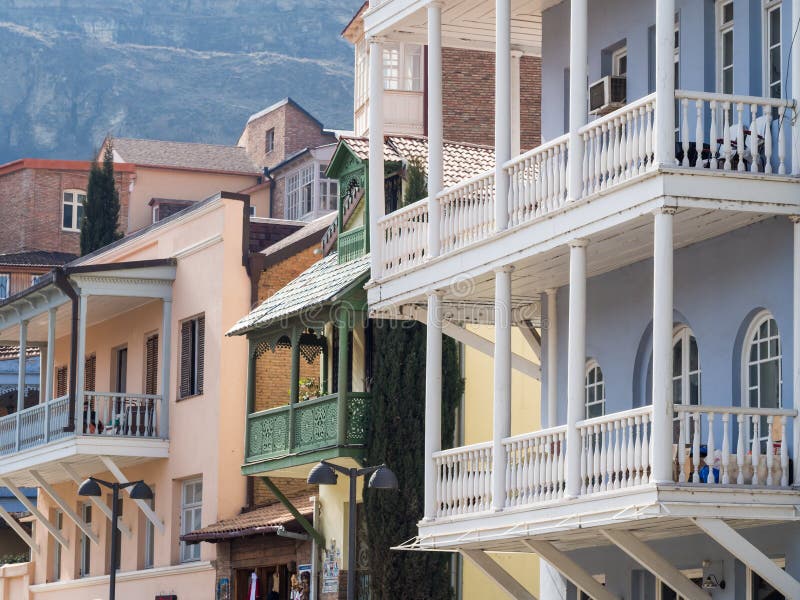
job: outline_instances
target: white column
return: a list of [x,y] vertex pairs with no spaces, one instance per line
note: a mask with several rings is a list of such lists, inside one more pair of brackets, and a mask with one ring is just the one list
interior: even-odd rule
[[169,413],[170,409],[171,373],[172,303],[172,299],[164,299],[162,305],[161,346],[161,365],[160,363],[161,393],[162,398],[160,409],[159,436],[163,439],[169,439]]
[[510,436],[511,420],[511,303],[511,278],[512,266],[506,266],[495,271],[495,333],[493,419],[492,507],[496,511],[504,509],[506,497],[506,455],[502,441]]
[[428,257],[438,256],[440,248],[440,213],[437,195],[442,190],[443,182],[443,103],[442,80],[442,56],[441,3],[433,2],[427,6],[428,26],[428,61],[427,68],[428,88],[427,92],[428,130],[428,160],[429,166],[428,189]]
[[46,356],[45,375],[45,388],[44,401],[48,402],[53,399],[53,383],[55,356],[56,319],[57,312],[56,308],[49,309],[48,320],[48,332]]
[[385,214],[384,182],[384,157],[383,153],[384,139],[383,127],[384,123],[383,108],[382,44],[377,38],[369,38],[369,164],[368,168],[369,188],[369,209],[371,272],[371,279],[376,280],[381,278],[382,272],[380,253],[382,244],[378,222]]
[[558,425],[557,406],[557,371],[558,359],[557,314],[557,289],[551,288],[546,290],[547,302],[547,363],[546,367],[547,377],[547,409],[548,413],[547,426],[554,427]]
[[653,315],[653,387],[652,391],[653,407],[653,417],[652,434],[653,454],[651,458],[653,481],[657,483],[672,482],[672,437],[673,428],[672,367],[673,295],[673,209],[663,208],[655,212],[654,234]]
[[[791,64],[792,98],[796,100],[800,99],[800,39],[794,35]],[[792,173],[796,175],[800,174],[800,119],[795,119],[794,125],[792,131]],[[792,0],[791,9],[791,30],[795,30],[800,19],[800,0]]]
[[[792,359],[792,396],[793,406],[796,410],[800,404],[800,216],[794,216],[790,218],[793,223],[793,289],[792,300],[793,304]],[[794,467],[794,475],[793,480],[796,485],[800,484],[800,417],[795,417],[793,424],[793,438],[792,455]]]
[[427,323],[426,336],[426,373],[425,454],[424,472],[425,482],[425,505],[424,516],[426,520],[433,520],[436,515],[436,472],[432,455],[441,450],[442,375],[442,325],[441,292],[433,292],[428,295]]
[[674,44],[675,0],[656,0],[656,82],[655,129],[656,133],[655,148],[655,165],[671,165],[675,163],[675,138],[674,134],[675,112]]
[[88,296],[82,293],[80,293],[79,300],[78,333],[77,347],[76,351],[77,355],[75,360],[76,366],[76,376],[75,409],[76,418],[80,420],[81,424],[79,432],[82,433],[85,425],[83,415],[84,392],[85,380],[85,355]]
[[568,337],[567,424],[566,487],[565,492],[567,497],[578,497],[581,487],[580,476],[580,458],[581,454],[580,437],[576,424],[584,418],[586,335],[586,278],[587,274],[586,257],[587,240],[577,239],[570,244],[570,265]]
[[496,230],[501,231],[507,228],[509,218],[508,211],[508,201],[509,183],[502,166],[511,158],[511,49],[510,45],[511,29],[511,15],[510,0],[496,0],[496,63],[495,86],[495,150],[496,156],[495,179],[496,194],[495,211]]
[[568,200],[576,200],[581,198],[583,185],[583,156],[584,150],[583,141],[579,131],[588,121],[588,0],[571,0],[570,9],[570,46],[569,135],[568,174]]
[[24,407],[26,376],[26,358],[28,331],[28,320],[21,320],[19,327],[19,348],[18,371],[17,412],[23,411]]
[[521,152],[521,60],[523,53],[516,50],[511,52],[511,156],[516,158]]

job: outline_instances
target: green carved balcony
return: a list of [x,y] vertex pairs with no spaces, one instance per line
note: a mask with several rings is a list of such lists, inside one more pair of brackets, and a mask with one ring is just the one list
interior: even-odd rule
[[[250,414],[247,418],[245,465],[241,468],[244,475],[252,475],[270,473],[274,475],[304,477],[312,466],[322,459],[350,458],[355,459],[362,457],[366,440],[370,399],[370,393],[348,392],[343,403],[337,393]],[[340,424],[340,412],[344,412],[344,422]],[[346,410],[339,411],[343,404]]]
[[338,249],[339,263],[345,263],[360,257],[364,255],[366,251],[366,228],[362,226],[340,233],[338,241]]

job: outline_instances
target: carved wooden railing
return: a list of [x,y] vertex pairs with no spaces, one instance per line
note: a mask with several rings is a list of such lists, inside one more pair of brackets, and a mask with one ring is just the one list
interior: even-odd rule
[[503,442],[507,458],[506,483],[506,506],[515,506],[563,498],[565,489],[566,425],[507,438]]
[[159,430],[160,415],[163,408],[161,395],[99,392],[84,392],[83,406],[78,410],[79,428],[82,435],[95,435],[129,437],[157,438],[164,437]]

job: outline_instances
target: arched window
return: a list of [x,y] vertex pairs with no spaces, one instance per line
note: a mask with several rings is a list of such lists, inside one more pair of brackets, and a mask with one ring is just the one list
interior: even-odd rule
[[587,364],[585,382],[585,419],[601,416],[605,414],[605,385],[602,371],[597,361],[592,360]]
[[689,326],[681,326],[675,330],[673,338],[673,400],[674,404],[693,405],[699,405],[701,400],[700,383],[701,371],[697,341]]
[[[767,408],[782,408],[782,354],[779,331],[774,317],[767,311],[763,311],[755,317],[746,334],[743,355],[743,395],[742,404],[750,407]],[[766,417],[762,417],[759,436],[765,440],[767,436]]]

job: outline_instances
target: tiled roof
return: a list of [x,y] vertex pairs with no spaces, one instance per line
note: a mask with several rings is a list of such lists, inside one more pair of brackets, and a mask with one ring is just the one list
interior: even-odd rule
[[[180,540],[188,542],[213,541],[222,540],[275,532],[279,527],[289,525],[295,521],[295,517],[280,503],[270,505],[246,512],[231,518],[223,520],[181,536]],[[302,497],[289,500],[303,517],[310,517],[313,512],[313,504],[309,497]]]
[[25,266],[48,267],[54,267],[63,265],[77,258],[75,254],[60,252],[52,252],[36,250],[14,253],[0,254],[0,265],[9,266]]
[[[19,356],[19,346],[0,346],[0,360],[16,360]],[[39,356],[41,350],[37,347],[26,347],[26,357],[31,358]]]
[[231,328],[227,335],[240,335],[254,329],[264,327],[281,319],[297,315],[302,311],[314,308],[333,300],[340,293],[348,289],[360,278],[369,274],[370,261],[369,254],[339,265],[337,253],[332,253],[313,265],[254,309]]
[[[457,143],[445,141],[443,147],[443,183],[445,187],[449,187],[494,168],[495,158],[494,147]],[[385,141],[384,148],[384,161],[407,161],[413,158],[420,159],[427,173],[428,143],[427,138],[415,136],[388,136]],[[369,138],[348,137],[342,139],[356,156],[363,160],[368,160],[369,152]]]
[[124,162],[145,166],[154,166],[243,173],[258,175],[262,172],[248,157],[244,147],[232,146],[126,138],[113,138],[113,148]]
[[332,222],[337,218],[337,211],[333,211],[310,222],[306,225],[279,241],[269,246],[260,252],[266,256],[272,256],[305,240],[314,236],[321,239],[322,234],[326,231]]

